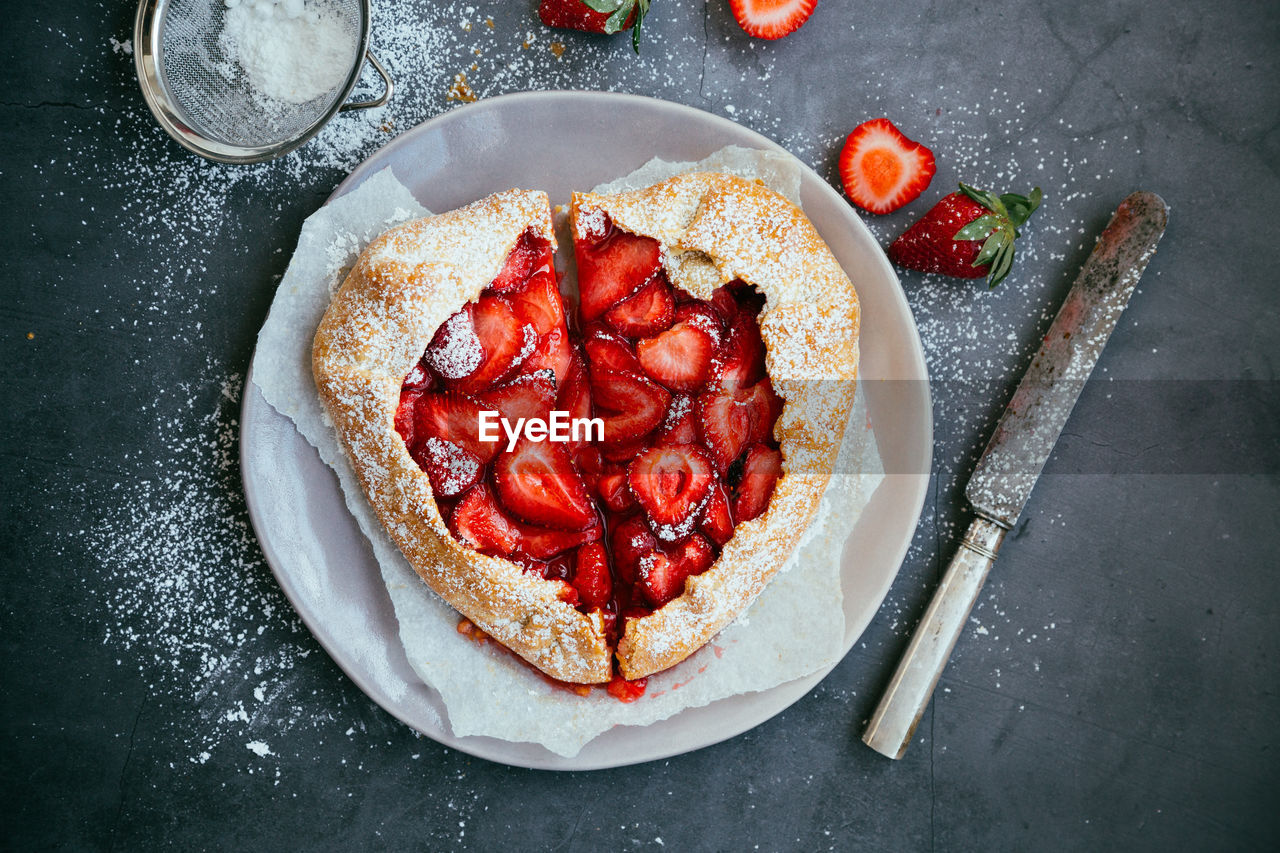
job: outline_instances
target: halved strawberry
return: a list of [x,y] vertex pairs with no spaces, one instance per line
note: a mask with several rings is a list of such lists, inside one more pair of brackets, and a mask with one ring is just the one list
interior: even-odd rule
[[800,28],[808,19],[814,10],[817,0],[730,0],[730,6],[733,14],[743,31],[752,37],[771,40],[781,38]]
[[635,582],[640,561],[643,557],[657,550],[658,544],[642,515],[633,515],[617,524],[613,529],[610,541],[615,568],[620,579],[628,585]]
[[519,534],[494,501],[492,496],[484,484],[478,484],[465,494],[454,508],[448,521],[448,527],[457,539],[484,553],[510,556],[519,543]]
[[711,305],[702,301],[692,301],[678,304],[674,312],[674,323],[685,322],[700,329],[708,334],[715,345],[720,345],[724,335],[724,326],[718,311]]
[[584,348],[592,370],[613,370],[642,375],[643,369],[630,344],[622,337],[610,331],[602,324],[594,324],[588,329],[584,342]]
[[537,334],[541,336],[562,327],[564,319],[563,300],[559,292],[556,276],[548,253],[546,262],[536,270],[526,284],[505,294],[519,322],[532,326]]
[[486,294],[470,307],[475,332],[483,351],[482,359],[478,367],[461,381],[462,386],[469,389],[484,389],[499,381],[516,369],[523,360],[532,351],[536,341],[532,328],[519,322],[510,305],[503,297]]
[[712,565],[714,561],[714,552],[709,542],[702,535],[694,534],[683,542],[669,550],[669,554],[674,558],[687,577],[700,574]]
[[430,435],[448,441],[467,451],[483,462],[491,461],[501,447],[500,441],[482,442],[479,438],[479,416],[483,406],[476,400],[460,392],[425,393],[418,401],[415,411],[415,439],[420,442]]
[[779,451],[762,444],[754,444],[748,450],[744,461],[742,478],[737,488],[734,503],[734,517],[738,523],[754,519],[763,513],[767,507],[777,481],[782,472],[782,457]]
[[564,380],[571,366],[574,355],[574,350],[565,328],[561,327],[553,330],[539,338],[521,365],[520,372],[524,374],[530,374],[542,371],[547,371],[553,374],[553,380],[557,385]]
[[473,306],[469,304],[444,321],[436,331],[422,359],[436,373],[448,380],[457,380],[468,376],[474,372],[484,360],[484,350],[477,335],[473,321]]
[[520,287],[545,263],[549,263],[551,259],[551,251],[550,242],[539,236],[531,227],[523,233],[507,257],[503,268],[490,286],[493,291],[503,293]]
[[687,395],[675,395],[654,439],[654,445],[670,445],[695,443],[699,441],[695,412],[694,398]]
[[695,445],[681,445],[672,447],[655,447],[645,450],[632,461],[628,473],[628,482],[633,493],[648,517],[658,538],[665,541],[676,541],[688,535],[700,520],[715,476],[711,461],[703,450]]
[[748,445],[768,439],[772,434],[773,425],[781,408],[780,399],[773,390],[771,383],[766,380],[744,390],[706,392],[698,398],[698,425],[703,442],[711,452],[713,458],[722,472],[737,458]]
[[605,238],[593,244],[582,241],[575,242],[575,255],[577,260],[581,315],[584,322],[595,320],[611,307],[632,295],[644,285],[660,267],[660,250],[658,241],[651,238],[634,235],[614,228]]
[[477,395],[477,401],[487,409],[496,411],[514,426],[518,419],[538,418],[547,421],[556,401],[556,391],[554,383],[543,373],[533,373],[519,376],[510,382],[486,392]]
[[493,466],[495,486],[504,506],[525,521],[566,530],[581,530],[596,519],[586,488],[563,445],[549,441],[534,442],[522,437],[513,450],[498,457]]
[[641,339],[636,343],[637,355],[641,364],[647,374],[669,388],[680,391],[692,391],[701,388],[706,382],[714,350],[714,342],[710,334],[697,324],[681,322],[655,337]]
[[591,392],[596,414],[603,422],[603,442],[615,445],[636,440],[651,431],[661,422],[670,401],[670,394],[662,387],[643,377],[611,370],[592,371]]
[[668,328],[671,324],[675,306],[671,288],[663,274],[656,274],[633,295],[615,305],[604,314],[604,319],[620,333],[630,337],[652,336]]
[[711,368],[712,384],[731,391],[755,384],[765,375],[765,348],[756,319],[745,311],[740,311],[733,320],[721,349],[717,352]]
[[732,537],[734,526],[727,497],[721,484],[717,482],[712,489],[700,528],[717,546],[722,547]]
[[918,197],[931,181],[936,169],[933,153],[926,147],[907,138],[886,118],[877,118],[862,123],[850,133],[840,154],[839,167],[845,191],[853,203],[871,213],[882,214],[896,210]]
[[449,498],[462,494],[479,480],[484,467],[476,456],[454,443],[434,436],[428,436],[425,440],[415,445],[411,451],[411,456],[427,474],[434,494],[441,497]]
[[581,605],[587,611],[605,607],[612,595],[612,581],[608,566],[605,548],[598,541],[579,546],[575,554],[575,564],[572,583],[578,592]]

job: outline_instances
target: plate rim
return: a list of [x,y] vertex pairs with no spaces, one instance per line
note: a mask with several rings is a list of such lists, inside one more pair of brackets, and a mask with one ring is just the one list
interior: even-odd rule
[[[729,700],[769,695],[781,690],[794,694],[781,707],[746,724],[719,729],[693,746],[675,746],[633,758],[582,761],[583,752],[569,758],[542,748],[548,758],[541,762],[501,754],[503,747],[525,746],[491,736],[454,734],[444,712],[441,732],[425,730],[376,682],[358,670],[326,632],[318,615],[299,605],[300,593],[266,536],[250,483],[248,443],[255,407],[260,406],[277,417],[289,420],[268,404],[253,380],[256,344],[241,394],[238,459],[250,522],[267,563],[295,613],[332,660],[355,685],[385,711],[415,731],[447,747],[497,763],[533,769],[572,770],[606,769],[660,760],[721,743],[768,721],[800,700],[845,658],[876,614],[897,577],[915,534],[926,498],[932,465],[933,409],[926,362],[917,324],[897,276],[882,249],[872,255],[892,283],[891,298],[907,321],[910,332],[907,348],[912,365],[923,379],[923,446],[928,450],[927,471],[904,475],[918,481],[912,496],[910,515],[913,522],[891,557],[895,567],[875,593],[875,606],[860,626],[846,620],[842,652],[831,664],[765,691],[729,696],[700,707],[690,708],[645,727],[659,726],[688,713],[703,710]],[[409,129],[366,157],[335,188],[320,206],[327,205],[359,187],[365,180],[385,168],[396,152],[464,115],[471,116],[483,110],[502,110],[530,101],[554,101],[596,98],[614,103],[640,102],[657,109],[670,110],[736,136],[745,135],[756,147],[793,157],[818,193],[842,207],[847,204],[822,176],[770,138],[723,117],[692,106],[641,95],[585,90],[544,90],[503,94],[441,113]],[[849,209],[849,216],[878,249],[880,245],[857,214]],[[387,641],[400,646],[398,634]],[[435,696],[440,695],[428,683],[422,682]]]

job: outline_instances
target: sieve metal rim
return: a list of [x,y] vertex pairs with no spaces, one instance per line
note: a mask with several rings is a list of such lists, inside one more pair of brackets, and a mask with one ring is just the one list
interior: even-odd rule
[[[140,0],[136,14],[133,40],[135,68],[145,102],[162,129],[184,148],[207,159],[227,164],[248,164],[264,162],[287,154],[309,141],[340,111],[384,105],[393,91],[392,80],[368,49],[371,15],[370,0],[360,0],[360,28],[356,58],[340,95],[318,119],[293,138],[265,146],[244,146],[229,144],[209,137],[184,122],[181,111],[165,85],[160,69],[160,27],[171,0]],[[366,59],[371,63],[384,81],[385,91],[380,97],[370,101],[347,104],[347,99],[358,82]]]

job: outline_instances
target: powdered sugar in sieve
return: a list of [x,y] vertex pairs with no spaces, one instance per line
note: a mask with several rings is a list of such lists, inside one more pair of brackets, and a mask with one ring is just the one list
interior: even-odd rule
[[281,155],[306,141],[340,109],[382,105],[390,95],[391,82],[371,55],[367,56],[386,82],[385,94],[375,101],[342,105],[358,79],[362,56],[367,55],[369,9],[367,0],[142,0],[135,30],[137,69],[149,105],[164,128],[182,144],[206,157],[231,162],[254,162]]

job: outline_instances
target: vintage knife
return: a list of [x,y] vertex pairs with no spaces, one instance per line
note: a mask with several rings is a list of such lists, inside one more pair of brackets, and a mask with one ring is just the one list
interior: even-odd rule
[[969,527],[862,737],[865,743],[888,757],[900,758],[904,753],[980,591],[1006,533],[1015,524],[1085,383],[1161,238],[1167,222],[1168,207],[1158,195],[1136,191],[1120,204],[1084,265],[995,430],[967,486],[965,494],[978,516]]

